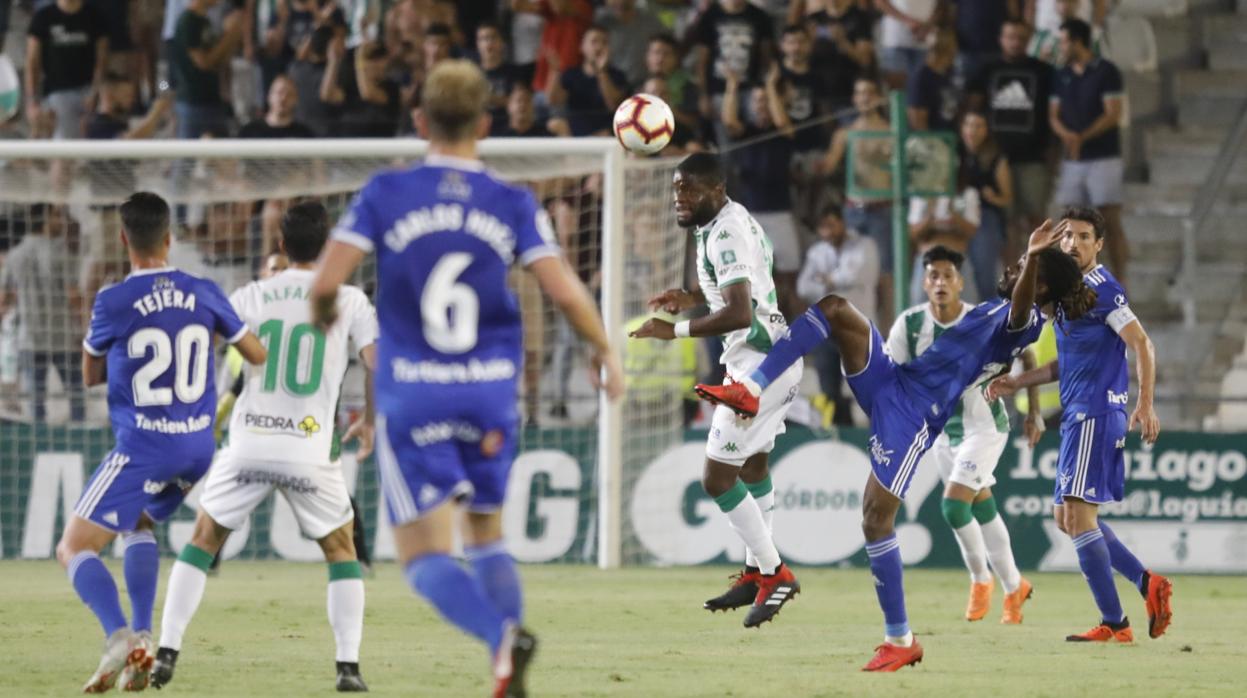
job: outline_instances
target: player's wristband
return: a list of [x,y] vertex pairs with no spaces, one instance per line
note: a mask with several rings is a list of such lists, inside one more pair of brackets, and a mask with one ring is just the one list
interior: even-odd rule
[[691,321],[687,320],[678,322],[674,326],[674,335],[678,338],[687,338],[691,336],[690,331]]

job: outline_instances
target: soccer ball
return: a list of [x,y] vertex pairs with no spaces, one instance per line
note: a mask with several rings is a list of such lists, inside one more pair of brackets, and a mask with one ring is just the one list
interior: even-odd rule
[[648,155],[660,152],[670,141],[674,132],[674,116],[669,106],[661,99],[653,95],[641,93],[632,96],[622,102],[615,112],[613,126],[615,136],[624,148],[636,154]]

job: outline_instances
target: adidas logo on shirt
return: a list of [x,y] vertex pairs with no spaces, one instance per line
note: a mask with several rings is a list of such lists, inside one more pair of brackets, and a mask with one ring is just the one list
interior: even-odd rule
[[992,99],[992,108],[1000,110],[1031,110],[1035,106],[1033,101],[1020,81],[1014,80],[996,92]]

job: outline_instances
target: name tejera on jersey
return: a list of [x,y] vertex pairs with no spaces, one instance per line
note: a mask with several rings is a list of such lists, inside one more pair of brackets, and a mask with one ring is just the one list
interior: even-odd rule
[[515,235],[511,228],[490,214],[474,209],[468,211],[465,218],[465,208],[459,204],[439,204],[414,210],[398,221],[384,235],[385,244],[392,250],[397,253],[418,239],[431,233],[461,230],[485,242],[509,265],[513,258]]
[[196,298],[194,293],[186,293],[175,288],[162,288],[145,295],[134,302],[132,306],[145,317],[150,314],[172,308],[182,309],[193,312],[196,308]]

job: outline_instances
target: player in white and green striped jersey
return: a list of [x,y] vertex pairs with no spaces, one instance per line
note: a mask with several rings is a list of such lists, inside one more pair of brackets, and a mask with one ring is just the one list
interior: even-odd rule
[[[966,620],[980,621],[988,612],[994,583],[987,562],[1000,578],[1006,594],[1001,623],[1014,624],[1022,621],[1021,606],[1031,593],[1031,584],[1021,576],[1014,561],[1008,530],[997,512],[991,486],[996,482],[993,473],[1008,440],[1009,420],[1003,400],[988,401],[984,395],[987,379],[966,389],[955,412],[923,460],[935,464],[945,484],[942,511],[958,541],[972,581]],[[960,271],[964,258],[962,254],[938,245],[923,254],[923,287],[930,301],[907,309],[897,318],[888,336],[887,349],[895,363],[906,363],[923,353],[942,333],[959,322],[973,307],[960,299],[964,281]],[[1036,396],[1031,396],[1032,412],[1027,416],[1026,431],[1033,446],[1043,428]],[[1023,353],[1025,365],[1035,364],[1029,350]]]

